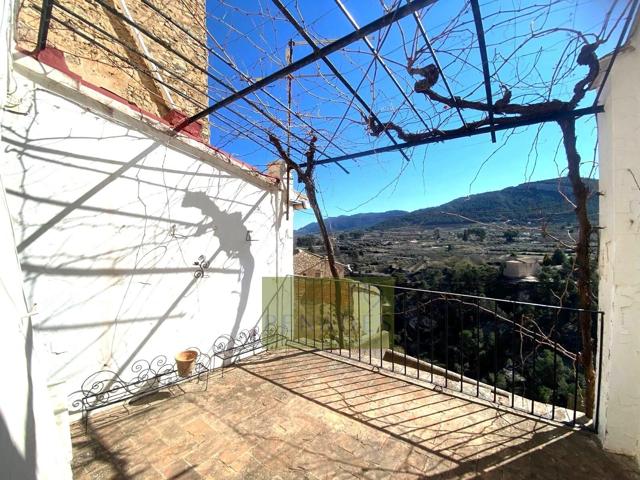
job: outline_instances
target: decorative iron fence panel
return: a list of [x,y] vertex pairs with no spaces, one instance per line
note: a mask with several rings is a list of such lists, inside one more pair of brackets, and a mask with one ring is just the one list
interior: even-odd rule
[[204,381],[206,389],[210,372],[216,367],[216,359],[220,360],[218,365],[222,370],[240,359],[263,351],[270,346],[286,345],[287,339],[287,327],[271,322],[262,331],[257,327],[241,331],[235,336],[221,335],[213,343],[209,351],[205,353],[194,347],[187,349],[196,353],[192,368],[188,372],[180,371],[177,361],[170,361],[166,355],[159,355],[150,360],[140,359],[133,362],[130,368],[130,375],[108,369],[104,369],[93,373],[84,380],[79,389],[68,396],[72,412],[81,412],[86,423],[88,419],[88,414],[94,410],[117,404],[123,404],[181,383],[191,380]]

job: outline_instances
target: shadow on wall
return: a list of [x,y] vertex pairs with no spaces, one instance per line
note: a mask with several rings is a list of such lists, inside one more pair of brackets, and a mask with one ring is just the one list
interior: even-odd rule
[[255,264],[250,248],[250,241],[248,241],[248,231],[244,224],[243,216],[240,212],[229,213],[222,210],[215,204],[214,200],[203,192],[195,192],[187,191],[182,202],[183,207],[199,208],[205,218],[197,227],[192,236],[200,236],[212,232],[219,241],[219,247],[212,257],[216,257],[218,253],[224,252],[228,258],[237,258],[240,268],[238,275],[241,282],[236,317],[231,330],[229,334],[231,338],[235,338],[239,330],[241,321],[247,306]]
[[[20,201],[15,209],[16,223],[21,229],[19,237],[22,267],[26,274],[27,294],[32,303],[40,276],[72,277],[68,280],[62,278],[56,285],[74,282],[87,290],[80,288],[69,301],[56,310],[57,318],[73,318],[73,309],[94,300],[98,294],[91,290],[93,279],[85,280],[74,277],[104,277],[104,292],[124,281],[143,283],[135,277],[141,276],[192,273],[193,267],[189,264],[158,268],[143,255],[144,262],[137,260],[137,252],[159,251],[178,238],[206,236],[219,238],[220,247],[207,260],[211,265],[218,255],[227,257],[215,262],[222,268],[209,268],[208,273],[230,275],[238,297],[236,313],[231,313],[223,330],[235,337],[240,330],[242,318],[246,313],[255,266],[245,222],[269,194],[266,190],[259,199],[213,198],[202,192],[192,192],[178,187],[183,179],[198,177],[233,179],[229,174],[204,173],[166,169],[153,163],[145,164],[146,159],[165,144],[158,140],[143,144],[135,149],[141,151],[117,159],[101,158],[83,154],[84,143],[72,143],[59,149],[39,145],[43,140],[61,142],[94,139],[73,135],[32,139],[28,126],[25,133],[11,131],[6,151],[20,163],[21,179],[9,193]],[[119,225],[119,216],[127,227],[127,235],[133,236],[137,230],[141,233],[139,242],[81,254],[62,248],[54,256],[38,257],[39,245],[29,248],[52,231],[57,234],[74,227],[78,222],[92,226],[91,218],[114,215],[111,224],[96,221],[98,227],[107,228]],[[197,208],[202,215],[196,222],[183,221],[164,214],[170,207],[149,216],[139,190],[142,185],[171,192],[167,202],[182,201],[183,207]],[[175,299],[161,299],[170,303],[164,313],[140,317],[155,322],[144,334],[144,338],[128,353],[128,357],[115,368],[121,373],[136,357],[167,319],[185,316],[176,310],[198,280],[193,278],[183,288],[177,287]],[[39,178],[30,176],[43,162],[56,174],[69,168],[69,178],[77,178],[79,172],[87,172],[92,175],[85,184],[70,183],[68,196],[40,189]],[[75,352],[53,374],[59,373],[88,350],[107,342],[106,329],[110,323],[115,327],[120,323],[134,323],[126,320],[121,322],[119,310],[112,322],[85,322],[79,325],[64,322],[64,327],[46,324],[53,318],[40,320],[37,330],[67,330],[86,327],[88,323],[104,329],[104,333],[92,339],[77,353],[75,344],[70,350]],[[100,199],[104,189],[123,180],[138,184],[138,201],[146,209],[127,211],[127,204],[116,208]],[[168,182],[144,175],[139,172],[181,174],[180,180]],[[244,214],[227,212],[218,207],[222,203],[251,207]],[[40,221],[38,216],[32,213],[40,205],[54,213]],[[172,237],[168,232],[175,225],[182,227],[184,235]],[[113,268],[124,259],[135,256],[135,264],[126,263],[126,268]],[[86,267],[89,260],[100,261],[103,268]],[[102,138],[126,138],[128,134]],[[100,364],[113,360],[100,358]],[[32,217],[38,221],[30,226]],[[127,298],[128,288],[123,298]]]
[[36,478],[35,471],[35,465],[29,463],[16,448],[10,436],[9,431],[3,416],[0,413],[0,463],[2,471],[2,478],[31,480]]
[[[33,397],[32,364],[33,336],[31,323],[29,319],[25,344],[25,352],[27,384],[28,389],[25,408],[26,416],[23,435],[24,439],[24,457],[16,447],[13,441],[3,415],[0,410],[0,478],[27,480],[36,480],[36,432]],[[19,395],[13,395],[14,399],[20,399]],[[23,407],[18,404],[18,408]]]

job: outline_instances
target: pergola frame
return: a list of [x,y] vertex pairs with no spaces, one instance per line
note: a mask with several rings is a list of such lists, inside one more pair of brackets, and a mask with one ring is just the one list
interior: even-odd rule
[[[215,82],[231,92],[228,96],[215,102],[174,126],[173,130],[178,133],[191,124],[239,100],[243,100],[280,128],[287,129],[282,123],[246,96],[263,90],[271,98],[275,98],[264,88],[321,59],[378,125],[382,123],[372,109],[328,58],[330,54],[337,52],[360,40],[364,41],[378,63],[382,66],[406,101],[407,96],[367,36],[395,23],[408,16],[412,15],[442,79],[450,98],[455,101],[455,97],[418,14],[420,10],[432,4],[437,0],[411,0],[360,28],[344,5],[338,0],[337,4],[354,27],[354,31],[321,47],[317,45],[299,22],[293,17],[280,0],[271,1],[311,47],[313,52],[250,84],[241,90],[237,90],[207,70],[197,65],[167,44],[102,0],[93,0],[111,13],[115,15],[204,73]],[[320,151],[325,158],[315,160],[317,164],[331,164],[399,150],[405,159],[410,160],[404,150],[422,145],[488,133],[495,143],[497,131],[555,121],[562,118],[592,115],[604,111],[597,103],[612,66],[619,51],[638,6],[639,0],[634,0],[599,88],[593,105],[589,107],[530,116],[513,117],[512,121],[494,123],[493,101],[491,89],[491,80],[482,17],[478,0],[470,0],[482,64],[483,82],[485,90],[489,125],[477,128],[469,128],[459,106],[454,105],[464,127],[450,131],[437,132],[425,139],[401,143],[386,130],[384,132],[394,144],[351,153],[339,148],[343,155],[330,157]],[[51,19],[56,19],[53,14],[54,6],[68,13],[74,14],[54,0],[43,0],[36,49],[36,53],[45,48]],[[427,124],[410,101],[409,106],[428,129]],[[158,13],[163,14],[147,0],[141,1]],[[290,107],[276,99],[279,105],[290,111]],[[173,21],[186,35],[188,30]],[[207,45],[201,44],[207,51],[211,52]],[[300,141],[305,141],[297,135],[292,135]],[[299,149],[291,147],[295,152],[302,153]],[[157,65],[153,59],[146,59]]]

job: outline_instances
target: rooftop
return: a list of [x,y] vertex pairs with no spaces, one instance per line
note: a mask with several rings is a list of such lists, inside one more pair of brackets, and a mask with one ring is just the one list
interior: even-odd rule
[[73,477],[80,479],[123,478],[210,479],[243,478],[259,479],[330,478],[476,478],[574,478],[583,474],[593,478],[640,478],[631,460],[603,452],[594,435],[502,409],[480,400],[445,392],[432,385],[407,379],[328,353],[289,347],[284,351],[259,354],[221,372],[217,370],[204,381],[186,383],[138,401],[126,408],[117,407],[91,417],[86,432],[82,422],[73,425]]

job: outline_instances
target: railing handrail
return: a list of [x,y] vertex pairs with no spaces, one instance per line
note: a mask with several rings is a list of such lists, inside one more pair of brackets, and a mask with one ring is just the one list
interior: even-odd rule
[[308,277],[297,275],[287,275],[293,278],[304,278],[314,280],[326,280],[344,282],[358,282],[381,288],[391,288],[403,290],[449,296],[455,296],[474,299],[492,301],[513,304],[569,311],[576,312],[584,312],[594,314],[603,314],[604,312],[600,310],[593,310],[571,307],[552,305],[498,298],[476,295],[425,289],[406,287],[395,285],[390,285],[378,284],[360,280],[356,278],[348,277],[337,279],[330,277]]

